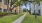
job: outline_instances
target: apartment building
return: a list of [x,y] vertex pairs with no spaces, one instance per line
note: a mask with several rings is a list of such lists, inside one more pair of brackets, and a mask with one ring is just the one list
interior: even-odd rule
[[7,12],[7,6],[5,1],[1,0],[0,1],[0,12]]
[[[0,0],[0,12],[7,12],[7,4],[6,0]],[[20,6],[21,7],[18,6],[14,8],[13,7],[10,8],[13,8],[12,10],[13,14],[15,12],[19,13],[22,12],[22,7]],[[10,2],[9,4],[9,9],[10,7]]]
[[[14,8],[13,8],[12,12],[22,13],[23,11],[22,6],[18,6]],[[13,12],[13,10],[14,10],[14,11]]]
[[35,13],[41,15],[42,17],[42,1],[39,3],[34,3],[36,4],[32,3],[30,4],[31,8],[30,6],[31,10],[31,14]]

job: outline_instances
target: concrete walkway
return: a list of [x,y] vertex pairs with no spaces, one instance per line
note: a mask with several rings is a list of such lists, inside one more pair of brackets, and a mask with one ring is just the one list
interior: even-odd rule
[[13,22],[14,23],[21,23],[25,16],[26,16],[26,12],[25,14]]

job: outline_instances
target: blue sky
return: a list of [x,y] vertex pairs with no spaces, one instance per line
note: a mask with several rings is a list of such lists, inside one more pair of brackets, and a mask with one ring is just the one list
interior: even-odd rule
[[30,7],[29,3],[26,4],[28,10]]
[[30,6],[27,2],[26,7],[23,3],[22,8],[27,8],[29,11]]

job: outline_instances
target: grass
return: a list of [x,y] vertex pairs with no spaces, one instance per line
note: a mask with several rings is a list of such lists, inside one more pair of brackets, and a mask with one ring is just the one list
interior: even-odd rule
[[27,14],[22,22],[23,23],[42,23],[42,16],[37,16],[37,18],[36,20],[34,15],[31,15]]
[[11,23],[17,19],[24,14],[22,13],[18,15],[13,15],[13,14],[9,16],[5,16],[1,18],[0,19],[0,23]]

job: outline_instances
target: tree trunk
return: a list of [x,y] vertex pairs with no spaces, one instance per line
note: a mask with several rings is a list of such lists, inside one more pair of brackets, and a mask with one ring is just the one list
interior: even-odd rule
[[[34,11],[35,15],[35,20],[37,18],[36,14],[36,10],[35,10]],[[35,9],[35,3],[34,4],[34,10]]]
[[10,12],[9,7],[9,0],[7,0],[7,12],[9,16],[9,10]]
[[11,0],[10,7],[10,12],[12,12],[12,8],[11,10],[12,4],[12,0]]

